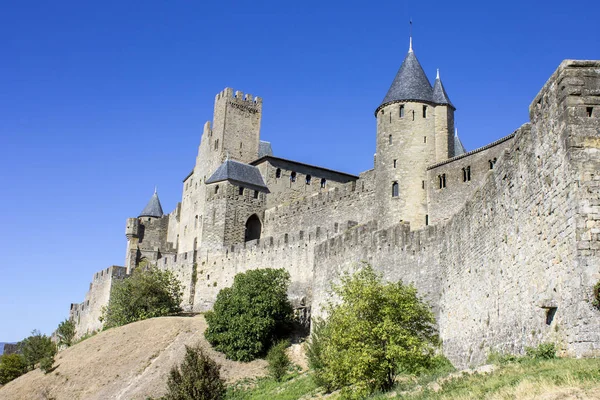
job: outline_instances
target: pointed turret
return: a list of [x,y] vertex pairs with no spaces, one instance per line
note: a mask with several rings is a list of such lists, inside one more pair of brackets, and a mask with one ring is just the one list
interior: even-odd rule
[[155,187],[154,193],[150,200],[140,214],[139,217],[154,217],[159,218],[163,216],[163,212],[162,207]]
[[434,103],[441,105],[447,105],[455,109],[452,103],[451,103],[440,78],[439,70],[438,68],[436,79],[434,84],[433,91],[432,99]]
[[466,150],[458,136],[458,131],[459,130],[455,129],[454,146],[454,156],[458,156],[466,153]]
[[432,102],[433,93],[433,89],[412,48],[412,38],[411,36],[409,50],[388,91],[381,104],[377,110],[389,103],[400,101],[417,101]]

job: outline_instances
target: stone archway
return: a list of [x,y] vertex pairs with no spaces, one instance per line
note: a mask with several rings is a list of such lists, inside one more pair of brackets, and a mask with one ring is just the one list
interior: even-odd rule
[[250,240],[260,239],[262,227],[259,217],[255,214],[251,215],[246,222],[245,229],[245,242],[252,241]]

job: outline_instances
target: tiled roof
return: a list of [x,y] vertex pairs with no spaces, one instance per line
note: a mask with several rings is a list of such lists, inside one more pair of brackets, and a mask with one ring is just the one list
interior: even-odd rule
[[261,174],[257,167],[234,160],[228,159],[219,166],[206,182],[208,184],[229,180],[235,183],[248,185],[253,188],[262,190],[268,192],[268,188],[265,184]]

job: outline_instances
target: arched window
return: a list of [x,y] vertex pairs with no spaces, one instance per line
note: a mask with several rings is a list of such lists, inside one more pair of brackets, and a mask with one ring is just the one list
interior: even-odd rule
[[462,168],[463,182],[466,182],[467,181],[467,177],[466,168]]
[[256,214],[249,217],[245,225],[245,242],[253,240],[260,239],[262,227],[260,220]]
[[312,178],[310,174],[308,175],[306,175],[306,184],[309,185],[311,184],[311,178]]
[[241,195],[245,194],[244,193],[244,187],[240,186],[238,190],[238,194]]
[[322,178],[320,182],[320,186],[321,188],[325,188],[326,184],[326,179],[324,178]]
[[404,105],[400,105],[399,112],[400,119],[401,118],[403,118],[405,113],[405,110]]
[[292,172],[290,176],[290,180],[291,182],[295,182],[296,180],[296,174],[297,176],[296,172]]
[[441,189],[446,187],[446,174],[440,174],[442,175],[438,175],[439,183],[439,188]]
[[216,185],[215,188],[215,194],[218,194],[219,190],[219,185]]
[[277,168],[275,176],[276,178],[280,178],[281,176],[281,169],[279,168]]
[[393,182],[392,187],[392,197],[398,197],[399,195],[399,187],[398,182]]

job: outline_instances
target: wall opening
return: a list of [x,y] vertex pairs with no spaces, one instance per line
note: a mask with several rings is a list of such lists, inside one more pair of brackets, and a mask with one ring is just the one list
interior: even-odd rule
[[306,175],[306,184],[309,185],[311,184],[311,180],[312,178],[310,174],[308,175]]
[[219,185],[216,185],[214,193],[217,194],[218,194],[219,190]]
[[281,169],[279,168],[277,168],[275,176],[276,178],[280,178],[281,176]]
[[425,225],[428,226],[429,224],[429,216],[427,215],[425,215]]
[[322,178],[320,184],[321,188],[325,188],[326,184],[326,179],[324,178]]
[[255,190],[254,193],[254,199],[258,199],[259,195],[259,191],[257,190]]
[[396,168],[397,166],[397,161],[395,158],[393,161],[393,168]]
[[390,133],[388,140],[390,145],[393,143],[393,139],[391,134]]
[[290,180],[291,182],[295,182],[296,180],[296,174],[297,176],[296,172],[292,172],[290,176]]
[[446,174],[442,174],[438,176],[439,184],[439,188],[441,189],[446,187]]
[[398,197],[399,195],[399,187],[398,182],[393,182],[392,187],[392,197]]
[[256,214],[249,217],[245,225],[245,242],[252,241],[250,240],[260,239],[261,232],[262,226],[260,220]]
[[427,106],[423,106],[423,118],[427,118]]
[[399,112],[400,119],[401,118],[403,118],[405,114],[405,110],[404,105],[400,105]]
[[243,195],[244,193],[244,187],[241,187],[240,185],[238,192],[239,195]]
[[557,307],[550,307],[546,309],[546,325],[551,325],[557,311]]
[[427,143],[427,138],[428,137],[424,136],[424,143]]
[[587,118],[588,117],[592,117],[593,113],[593,107],[586,107]]

